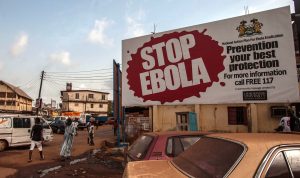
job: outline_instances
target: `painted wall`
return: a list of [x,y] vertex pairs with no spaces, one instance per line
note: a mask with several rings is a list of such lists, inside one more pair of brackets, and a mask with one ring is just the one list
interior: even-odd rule
[[[284,104],[273,103],[271,104],[248,104],[216,105],[188,105],[166,106],[152,106],[153,127],[153,131],[159,131],[176,130],[176,112],[195,112],[197,116],[198,129],[204,131],[230,132],[273,132],[278,125],[280,118],[271,118],[271,106],[284,106]],[[227,107],[242,107],[247,107],[248,125],[228,125],[228,111]]]

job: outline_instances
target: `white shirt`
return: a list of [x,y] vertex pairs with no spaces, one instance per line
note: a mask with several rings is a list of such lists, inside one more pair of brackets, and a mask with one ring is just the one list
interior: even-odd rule
[[280,124],[283,128],[283,132],[291,132],[290,125],[290,117],[282,117],[280,121]]

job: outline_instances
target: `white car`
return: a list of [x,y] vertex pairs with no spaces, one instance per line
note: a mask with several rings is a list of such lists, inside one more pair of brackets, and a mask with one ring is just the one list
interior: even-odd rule
[[[1,115],[0,118],[0,151],[4,150],[8,147],[22,146],[26,145],[30,145],[31,141],[30,136],[31,130],[35,123],[35,118],[38,116],[34,116],[12,115]],[[53,133],[51,127],[47,124],[46,120],[40,117],[43,127],[43,133],[44,141],[48,142],[53,140]]]

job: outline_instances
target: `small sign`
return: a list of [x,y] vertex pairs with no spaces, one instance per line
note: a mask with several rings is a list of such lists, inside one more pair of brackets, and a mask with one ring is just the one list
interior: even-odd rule
[[253,100],[257,101],[262,100],[267,100],[267,91],[265,90],[261,91],[243,91],[243,100],[245,101],[249,101]]

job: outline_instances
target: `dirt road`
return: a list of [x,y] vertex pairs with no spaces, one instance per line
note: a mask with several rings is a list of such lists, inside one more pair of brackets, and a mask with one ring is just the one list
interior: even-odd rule
[[59,154],[61,145],[63,140],[63,135],[54,134],[54,140],[51,142],[46,144],[43,148],[45,156],[45,160],[39,160],[39,154],[37,149],[34,150],[33,155],[33,160],[31,163],[27,163],[28,157],[28,147],[11,148],[3,152],[0,152],[0,177],[6,177],[10,175],[9,177],[41,177],[41,170],[43,170],[58,167],[60,166],[60,168],[42,177],[68,177],[72,176],[87,177],[121,177],[122,173],[122,169],[110,169],[103,165],[98,163],[92,156],[91,152],[96,149],[101,147],[102,142],[106,139],[113,138],[112,126],[101,126],[95,133],[95,146],[91,146],[87,144],[87,131],[78,131],[79,135],[75,137],[73,145],[72,154],[72,160],[87,159],[76,164],[70,165],[70,161],[68,162],[60,162]]

